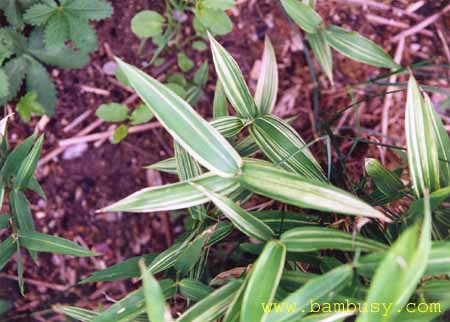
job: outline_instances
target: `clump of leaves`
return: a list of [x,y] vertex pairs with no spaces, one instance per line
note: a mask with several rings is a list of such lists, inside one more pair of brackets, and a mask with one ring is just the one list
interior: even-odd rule
[[306,34],[308,41],[317,60],[331,82],[333,83],[333,70],[332,53],[331,48],[352,59],[359,62],[378,67],[394,69],[400,68],[385,51],[372,41],[368,39],[356,32],[348,31],[335,25],[326,26],[322,18],[314,9],[314,5],[315,1],[287,0],[281,0],[282,7],[289,16]]
[[[57,96],[55,86],[44,65],[49,65],[65,69],[76,69],[84,67],[89,61],[89,53],[97,48],[97,38],[95,32],[89,24],[89,20],[97,20],[109,17],[112,13],[112,8],[107,1],[99,0],[62,0],[58,2],[51,0],[42,1],[38,0],[2,0],[0,6],[11,26],[0,29],[0,106],[4,105],[15,98],[20,92],[25,82],[27,95],[20,101],[18,114],[27,122],[32,114],[40,115],[44,113],[51,116],[55,111]],[[27,23],[34,27],[30,33],[25,33],[24,28]]]
[[34,175],[41,151],[44,137],[40,136],[37,140],[32,135],[14,148],[10,149],[6,133],[7,118],[3,118],[0,123],[0,206],[5,203],[5,198],[9,199],[9,213],[1,213],[0,218],[0,231],[11,233],[0,244],[0,271],[14,256],[17,263],[18,282],[23,295],[24,291],[23,268],[23,250],[27,251],[36,263],[38,259],[38,252],[43,252],[69,255],[74,256],[94,256],[94,253],[72,242],[62,238],[37,232],[28,200],[25,193],[29,191],[38,194],[41,198],[45,198],[45,194]]

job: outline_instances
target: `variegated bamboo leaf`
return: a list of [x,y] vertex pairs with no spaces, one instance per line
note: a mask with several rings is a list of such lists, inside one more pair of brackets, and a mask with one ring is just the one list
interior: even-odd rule
[[394,198],[399,195],[401,196],[403,191],[405,190],[405,186],[397,175],[382,166],[378,160],[370,158],[365,159],[365,167],[367,174],[371,177],[375,184],[378,190],[382,192],[385,195]]
[[70,306],[57,306],[52,309],[55,311],[63,314],[78,321],[87,322],[91,322],[98,314],[99,313],[93,311],[81,308]]
[[226,195],[238,189],[239,185],[235,180],[220,177],[211,173],[207,173],[199,177],[191,180],[162,186],[143,189],[110,206],[100,211],[108,211],[147,212],[152,212],[174,210],[188,208],[206,203],[209,199],[202,193],[190,185],[191,182],[205,186],[208,190]]
[[222,84],[219,79],[218,81],[217,79],[216,85],[213,104],[213,119],[215,119],[226,116],[229,116],[228,105],[226,95]]
[[283,7],[286,12],[298,26],[308,33],[313,33],[317,32],[322,22],[322,19],[318,13],[316,13],[312,7],[308,5],[303,3],[299,0],[281,0]]
[[332,84],[334,84],[333,75],[333,64],[331,48],[328,42],[326,41],[324,31],[320,29],[317,33],[307,33],[307,38],[314,54],[318,62],[322,68],[328,78]]
[[289,252],[308,252],[326,249],[335,249],[345,251],[355,251],[357,248],[364,252],[376,252],[385,250],[387,247],[382,243],[360,236],[352,236],[352,234],[335,229],[324,227],[302,227],[298,228],[292,229],[280,235],[280,240],[285,244]]
[[180,293],[186,297],[187,298],[195,301],[199,301],[209,295],[213,290],[212,288],[196,280],[189,278],[184,278],[186,279],[182,279],[179,283]]
[[289,171],[294,172],[308,178],[321,182],[326,182],[327,180],[320,166],[301,137],[298,134],[288,123],[273,115],[265,115],[256,119],[252,124],[249,131],[259,147],[272,162]]
[[415,78],[412,75],[409,80],[406,109],[405,124],[409,169],[414,192],[418,198],[423,197],[426,190],[432,192],[438,189],[440,185],[439,166],[439,156],[436,137],[432,121],[432,112],[427,107]]
[[274,49],[270,40],[268,36],[266,36],[265,41],[265,46],[261,64],[260,71],[255,94],[255,102],[260,111],[261,114],[271,113],[275,105],[278,92],[278,82],[279,84],[278,74],[277,63]]
[[118,59],[118,64],[127,77],[131,84],[138,94],[155,115],[164,127],[168,130],[172,137],[200,163],[210,170],[224,177],[232,177],[240,173],[240,169],[242,162],[241,158],[226,139],[221,136],[218,132],[195,112],[191,106],[168,88],[153,78],[149,76],[140,70]]
[[336,50],[342,54],[356,61],[378,67],[394,69],[400,68],[384,50],[372,41],[355,32],[350,32],[336,26],[332,25],[325,31],[326,41]]
[[248,159],[244,162],[243,173],[239,178],[239,181],[244,188],[267,197],[296,206],[311,209],[315,209],[323,211],[340,213],[348,215],[363,216],[374,218],[390,223],[390,219],[380,212],[353,195],[331,185],[311,180],[275,167],[267,162]]
[[236,142],[235,148],[240,155],[244,157],[249,156],[250,156],[256,153],[259,149],[257,144],[252,136],[248,136],[237,143]]
[[159,171],[172,174],[177,174],[177,163],[175,158],[171,157],[147,166],[145,168]]
[[224,116],[226,117],[221,117],[214,120],[210,123],[213,127],[217,129],[224,137],[228,138],[233,137],[239,134],[244,127],[245,126],[245,122],[240,118],[235,116]]
[[245,118],[251,119],[258,115],[257,108],[238,65],[231,55],[209,34],[215,68],[221,83],[228,99],[239,115]]

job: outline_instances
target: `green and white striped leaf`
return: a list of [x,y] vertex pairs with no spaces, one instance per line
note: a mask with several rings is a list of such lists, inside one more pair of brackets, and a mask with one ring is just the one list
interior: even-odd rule
[[0,270],[4,269],[3,268],[9,261],[17,250],[16,240],[15,240],[14,236],[10,236],[2,242],[0,244]]
[[253,192],[285,203],[304,208],[313,209],[329,212],[334,212],[349,215],[362,216],[374,218],[387,222],[391,222],[389,218],[360,199],[346,192],[331,185],[317,182],[275,167],[269,163],[255,160],[248,159],[244,162],[243,173],[239,180],[241,186]]
[[366,300],[369,306],[373,303],[393,303],[391,310],[386,315],[382,312],[362,312],[358,317],[357,322],[379,322],[392,321],[395,317],[409,300],[416,288],[417,284],[425,272],[431,248],[431,213],[429,201],[429,197],[426,195],[427,201],[425,204],[424,215],[421,225],[418,223],[404,231],[392,246],[383,260],[378,267],[372,280],[370,288]]
[[257,107],[251,94],[248,88],[244,78],[237,63],[229,53],[209,34],[212,52],[215,68],[226,95],[228,99],[239,115],[245,118],[252,119],[258,115]]
[[360,236],[352,236],[352,234],[335,229],[324,227],[302,227],[298,228],[292,229],[280,235],[280,240],[286,245],[288,252],[308,252],[326,249],[333,249],[345,251],[355,251],[357,248],[364,252],[376,252],[386,250],[387,247],[382,243]]
[[175,262],[174,267],[180,275],[185,275],[193,269],[195,265],[200,259],[203,253],[203,248],[210,233],[206,232],[204,234],[194,239],[183,251],[177,258]]
[[372,41],[355,32],[350,32],[337,26],[331,25],[325,32],[326,41],[336,50],[342,54],[356,61],[378,67],[394,69],[400,68],[400,66],[393,61],[389,54],[388,54],[380,47]]
[[427,110],[432,128],[433,128],[436,140],[436,144],[438,151],[439,163],[440,183],[442,187],[446,187],[450,186],[450,139],[448,134],[445,128],[439,115],[435,109],[428,94],[424,91],[424,100],[425,106],[423,107]]
[[241,311],[244,294],[251,274],[247,274],[244,281],[241,285],[239,289],[236,293],[225,314],[223,320],[223,322],[240,322]]
[[224,313],[239,289],[242,281],[238,280],[234,280],[229,282],[224,286],[216,290],[183,313],[177,320],[177,322],[207,322],[214,321]]
[[162,289],[158,282],[148,270],[143,259],[139,263],[139,265],[142,275],[144,293],[147,316],[150,321],[154,321],[169,322],[173,320],[171,314],[169,310],[166,306],[165,299]]
[[176,158],[172,157],[147,166],[145,168],[159,171],[171,174],[177,174],[177,165]]
[[318,163],[303,140],[293,128],[288,123],[273,115],[265,115],[256,119],[252,124],[249,131],[259,147],[270,160],[275,164],[289,171],[294,172],[308,178],[322,182],[326,182],[327,180],[323,171]]
[[99,313],[89,310],[72,306],[56,306],[52,309],[55,311],[63,314],[78,321],[87,322],[91,322],[98,314]]
[[286,12],[299,27],[308,33],[314,33],[318,31],[322,22],[322,19],[318,13],[316,13],[312,7],[304,3],[299,0],[281,0],[283,7]]
[[222,135],[227,138],[233,137],[239,134],[244,127],[245,126],[245,122],[240,118],[235,116],[225,116],[223,117],[217,118],[210,123],[213,127],[217,129],[221,134]]
[[181,280],[178,285],[180,290],[180,293],[185,296],[185,297],[194,301],[199,301],[201,300],[210,294],[213,290],[212,288],[196,280],[190,278],[186,278],[182,280]]
[[217,131],[194,111],[191,106],[168,88],[153,78],[149,76],[140,70],[118,59],[118,63],[121,69],[127,77],[133,87],[141,98],[152,111],[161,123],[176,141],[191,155],[200,163],[213,172],[225,177],[232,177],[240,173],[240,169],[242,162],[240,157],[227,140],[220,135]]
[[440,185],[439,168],[439,158],[437,142],[432,121],[432,114],[426,105],[415,78],[411,75],[408,85],[408,90],[406,107],[405,126],[407,146],[407,151],[410,175],[413,187],[416,197],[420,198],[424,196],[425,191],[433,192],[438,189]]
[[203,186],[212,191],[226,195],[238,189],[239,185],[235,180],[220,177],[211,173],[207,173],[199,177],[191,180],[162,186],[143,189],[110,206],[100,211],[116,211],[139,212],[153,212],[175,210],[187,208],[203,204],[210,201],[203,193],[192,187],[190,183],[195,183]]
[[216,119],[222,117],[229,116],[228,105],[226,96],[223,85],[222,84],[219,79],[218,81],[217,79],[216,85],[213,104],[213,119]]
[[286,254],[286,248],[284,244],[279,241],[274,240],[267,243],[263,251],[255,263],[251,271],[247,286],[244,293],[241,311],[241,321],[246,322],[263,321],[264,312],[261,304],[272,302],[274,298],[282,273],[285,264]]
[[268,36],[266,36],[265,41],[264,53],[263,54],[260,72],[255,93],[255,102],[261,114],[266,114],[272,112],[276,102],[278,91],[278,86],[279,80],[276,56],[271,42]]
[[[183,181],[195,178],[202,174],[202,170],[199,164],[188,154],[186,150],[181,147],[178,143],[174,142],[175,158],[176,159],[177,173],[180,181]],[[203,205],[199,205],[188,209],[193,219],[198,220],[202,220],[206,218],[207,214],[207,210]]]
[[320,275],[310,280],[303,286],[285,298],[279,305],[283,305],[286,307],[295,307],[295,309],[290,311],[286,309],[281,312],[272,311],[265,320],[265,322],[289,322],[294,320],[297,321],[307,314],[311,302],[317,302],[333,293],[334,294],[344,287],[350,280],[353,274],[352,267],[349,265],[342,265],[322,275]]
[[82,257],[97,256],[97,254],[86,249],[71,241],[58,237],[35,232],[28,231],[30,232],[24,232],[19,235],[20,242],[22,246],[32,251],[53,253],[60,254],[64,254],[72,256]]
[[367,174],[371,177],[379,191],[381,191],[384,195],[389,196],[395,196],[402,195],[402,193],[405,189],[404,185],[398,176],[381,165],[381,164],[378,160],[371,158],[367,158],[365,161],[365,167]]
[[230,199],[222,196],[213,192],[209,191],[202,186],[194,184],[195,189],[196,188],[208,197],[215,205],[241,232],[250,237],[259,240],[266,241],[274,237],[274,233],[270,227],[269,227],[260,220],[242,208]]
[[235,148],[239,154],[243,157],[247,157],[252,155],[259,151],[259,148],[257,144],[252,136],[247,136],[247,137],[238,142],[235,146]]
[[326,41],[324,32],[321,28],[315,33],[307,33],[307,38],[311,48],[318,62],[328,78],[332,84],[334,84],[333,75],[333,64],[331,48],[328,42]]
[[423,284],[418,291],[420,293],[424,295],[426,299],[440,300],[445,299],[449,300],[450,298],[450,281],[448,280],[437,279],[435,280],[429,280],[424,283]]
[[164,251],[157,255],[155,259],[150,263],[149,268],[149,272],[153,274],[157,274],[174,266],[178,258],[187,248],[191,240],[191,237],[187,237],[184,241],[175,243],[175,244],[168,248]]
[[28,155],[21,164],[16,175],[14,185],[15,189],[22,189],[28,186],[29,183],[34,174],[40,155],[43,143],[44,135],[41,135],[36,142]]
[[294,228],[308,226],[312,226],[319,225],[320,221],[320,216],[299,213],[287,211],[268,210],[264,211],[251,212],[251,214],[261,220],[267,225],[274,231],[280,231],[281,233]]

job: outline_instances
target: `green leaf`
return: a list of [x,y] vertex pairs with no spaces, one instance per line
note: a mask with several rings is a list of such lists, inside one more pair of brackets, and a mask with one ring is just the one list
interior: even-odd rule
[[206,203],[209,199],[202,193],[190,185],[191,182],[204,186],[208,189],[217,193],[228,194],[236,190],[239,185],[234,180],[219,177],[210,173],[207,173],[195,179],[188,181],[170,184],[162,186],[143,189],[116,203],[102,210],[106,212],[111,211],[144,212],[153,212],[183,209]]
[[157,255],[155,254],[149,254],[147,255],[133,257],[122,262],[111,266],[105,269],[97,271],[93,273],[87,278],[83,279],[81,282],[82,284],[87,283],[107,281],[113,281],[131,278],[140,276],[140,272],[139,268],[138,263],[141,259],[144,259],[147,265],[154,260]]
[[5,300],[1,300],[0,298],[0,316],[1,316],[6,313],[11,309],[11,305],[10,302],[9,302]]
[[268,322],[286,322],[294,320],[299,321],[299,319],[306,315],[311,304],[319,301],[324,298],[327,298],[329,294],[333,293],[334,294],[344,287],[352,277],[352,267],[349,265],[342,265],[322,275],[320,275],[310,280],[303,286],[285,298],[279,305],[283,305],[286,307],[295,307],[295,309],[290,311],[286,309],[281,312],[279,312],[272,310],[264,321]]
[[107,18],[111,16],[113,12],[113,8],[109,2],[102,0],[79,0],[75,1],[68,1],[64,6],[65,10],[70,12],[70,13],[80,17],[84,19],[95,20],[99,20]]
[[238,290],[242,282],[238,280],[233,280],[222,287],[216,290],[190,308],[181,315],[177,320],[177,322],[208,322],[216,320],[226,309],[233,299],[234,295]]
[[71,14],[65,14],[69,25],[69,35],[72,42],[74,46],[84,53],[89,53],[98,49],[98,43],[97,36],[95,30],[91,27],[87,21],[83,19],[78,16]]
[[213,9],[225,10],[230,9],[235,6],[235,1],[233,0],[205,0],[202,2],[203,6],[204,6],[208,8]]
[[268,36],[266,36],[265,41],[265,46],[260,69],[260,73],[257,84],[255,95],[255,102],[261,114],[271,113],[272,112],[276,102],[278,91],[278,74],[277,63],[274,49],[270,40]]
[[244,281],[241,285],[239,289],[236,293],[225,314],[223,320],[223,322],[240,322],[241,311],[244,294],[247,287],[249,278],[250,278],[250,274],[247,274]]
[[8,156],[2,168],[1,173],[3,183],[6,183],[16,172],[19,168],[21,164],[26,157],[30,151],[33,145],[34,139],[34,135],[32,135],[23,141],[23,142],[16,146],[12,152],[8,154]]
[[103,104],[98,107],[96,111],[96,116],[104,121],[109,122],[121,122],[127,120],[129,111],[127,106],[122,104],[116,103],[109,103],[107,104]]
[[49,20],[45,28],[45,43],[47,48],[64,46],[65,41],[69,38],[69,25],[67,20],[65,16],[62,12],[58,12],[52,15]]
[[18,227],[19,232],[23,233],[30,232],[35,232],[35,226],[34,222],[29,206],[29,202],[23,192],[15,190],[11,190],[10,193],[10,205],[11,203],[13,217]]
[[238,135],[245,126],[245,125],[244,121],[240,118],[235,116],[225,116],[223,117],[217,118],[210,123],[213,127],[217,129],[224,137],[229,138]]
[[227,14],[223,11],[214,9],[204,8],[201,10],[195,10],[195,16],[198,20],[203,26],[205,28],[215,35],[225,35],[231,32],[233,28],[233,25],[231,20]]
[[319,182],[326,182],[327,180],[322,169],[299,134],[286,122],[274,115],[264,115],[256,119],[252,124],[249,131],[259,147],[270,160],[275,164],[289,171],[294,172],[303,176]]
[[141,269],[143,284],[147,316],[150,321],[155,321],[168,322],[172,320],[170,312],[166,307],[165,298],[162,290],[157,280],[149,273],[143,260],[139,262],[140,269]]
[[162,35],[163,31],[163,27],[165,23],[165,18],[155,11],[149,10],[145,10],[138,13],[132,18],[131,23],[131,29],[135,35],[136,35],[140,38],[149,38],[157,36]]
[[367,174],[371,177],[379,191],[388,196],[395,196],[402,195],[402,191],[404,191],[405,187],[399,177],[395,174],[382,166],[378,160],[370,158],[365,159],[365,167]]
[[202,235],[197,238],[188,245],[178,257],[175,262],[174,267],[179,273],[179,274],[184,275],[191,271],[195,265],[199,260],[202,254],[203,248],[205,244],[207,235]]
[[307,33],[307,38],[313,52],[318,62],[328,78],[332,84],[334,84],[333,75],[333,64],[331,48],[329,44],[326,40],[324,30],[320,29],[315,33]]
[[239,154],[243,157],[252,155],[259,151],[259,148],[253,137],[251,135],[246,137],[240,141],[235,145],[235,148]]
[[390,222],[390,219],[380,212],[356,197],[346,192],[331,185],[316,182],[286,171],[276,168],[268,163],[254,160],[246,160],[242,169],[242,176],[239,177],[239,181],[243,187],[251,191],[264,196],[299,207],[324,211],[340,213],[348,215],[363,216],[374,218],[384,221]]
[[216,85],[213,104],[213,119],[216,119],[220,117],[228,116],[229,114],[227,101],[224,89],[222,84],[219,79],[218,81],[217,79]]
[[179,52],[177,55],[177,60],[179,68],[184,72],[187,72],[191,70],[195,65],[195,63],[187,56],[185,52]]
[[431,215],[429,199],[426,195],[427,201],[425,204],[424,215],[421,225],[418,223],[404,231],[392,246],[383,260],[378,267],[372,280],[370,288],[366,300],[369,306],[373,303],[394,303],[388,312],[362,312],[357,319],[358,322],[375,322],[392,321],[408,301],[415,290],[417,284],[425,272],[429,255],[431,250]]
[[326,41],[336,50],[342,54],[356,61],[378,67],[394,69],[400,68],[385,51],[376,44],[375,43],[356,32],[349,32],[341,28],[331,25],[325,32]]
[[137,125],[144,124],[152,120],[154,116],[151,110],[144,104],[139,104],[130,115],[130,124],[133,125]]
[[205,42],[201,41],[194,41],[192,44],[192,48],[198,51],[202,52],[207,50],[208,48],[208,47]]
[[212,288],[196,280],[189,278],[184,278],[186,279],[182,279],[179,283],[180,293],[187,298],[195,301],[199,301],[201,300],[210,294],[213,290]]
[[129,293],[126,297],[115,303],[92,319],[91,322],[120,322],[131,321],[145,311],[144,289],[140,288],[133,292]]
[[174,158],[169,158],[147,166],[145,168],[151,169],[155,170],[172,174],[177,174],[177,166],[176,159]]
[[240,116],[251,119],[259,114],[255,103],[251,95],[244,78],[237,63],[229,53],[209,34],[215,69],[228,99]]
[[205,86],[208,80],[208,70],[209,66],[207,61],[205,61],[200,67],[195,74],[193,80],[194,84],[200,87],[201,87]]
[[167,269],[172,267],[176,262],[178,257],[185,251],[189,244],[191,237],[181,242],[178,242],[159,254],[149,265],[149,273],[156,274]]
[[357,248],[364,252],[376,252],[385,250],[387,247],[383,244],[374,240],[368,239],[361,236],[352,236],[352,234],[331,228],[321,227],[301,227],[299,228],[291,229],[281,235],[280,240],[282,242],[286,245],[288,252],[308,252],[326,249],[335,249],[345,251],[355,251]]
[[222,196],[213,192],[209,191],[202,186],[193,184],[195,188],[196,188],[208,197],[225,216],[242,232],[246,235],[252,238],[263,241],[269,240],[274,236],[274,232],[269,227],[256,217],[255,217],[240,207],[230,199]]
[[[9,95],[4,99],[7,101],[11,99],[15,98],[21,87],[27,71],[28,61],[22,56],[18,57],[20,58],[15,58],[10,60],[4,65],[3,69],[7,75],[9,80]],[[1,100],[0,101],[3,101],[3,97]]]
[[85,322],[91,322],[98,314],[99,313],[93,311],[81,308],[70,306],[54,306],[53,310],[59,313],[65,314],[67,316],[80,321]]
[[409,168],[413,189],[415,194],[418,198],[423,197],[426,190],[432,192],[438,189],[440,185],[439,168],[439,156],[436,138],[431,118],[432,112],[427,107],[416,81],[412,75],[409,81],[406,108],[405,127]]
[[9,236],[7,239],[2,242],[0,242],[0,270],[4,269],[3,268],[9,261],[17,250],[16,241],[14,237],[15,236]]
[[128,126],[121,124],[123,125],[121,125],[115,129],[112,140],[113,145],[114,144],[118,144],[128,136]]
[[38,96],[36,92],[32,91],[21,97],[19,101],[16,106],[16,109],[19,114],[20,118],[25,122],[29,122],[33,114],[40,115],[45,114],[45,110],[37,100]]
[[286,254],[286,247],[280,241],[271,241],[266,244],[263,251],[255,263],[250,273],[251,274],[245,291],[243,297],[241,312],[241,321],[245,322],[262,321],[264,313],[262,306],[263,303],[269,303],[273,300],[281,277],[285,262]]
[[23,17],[26,23],[36,26],[42,25],[46,23],[57,9],[57,4],[53,1],[46,1],[43,3],[39,3],[34,5],[28,9],[25,13]]
[[56,105],[57,98],[55,86],[50,76],[44,67],[40,63],[33,59],[31,59],[28,65],[26,81],[27,85],[27,92],[35,91],[38,95],[38,101],[44,109],[49,116],[53,115]]
[[319,225],[320,220],[320,216],[310,215],[288,211],[266,210],[268,211],[257,211],[250,213],[253,215],[263,221],[267,225],[274,231],[280,231],[280,233],[294,228],[315,225]]
[[[5,71],[1,68],[0,69],[0,98],[2,98],[6,97],[10,95],[10,90],[9,79]],[[0,64],[2,63],[1,61]]]
[[298,26],[308,33],[313,33],[317,32],[322,22],[322,18],[317,14],[311,6],[305,4],[298,0],[281,0],[283,7],[286,12],[294,21]]
[[441,279],[437,280],[429,280],[423,283],[422,287],[418,290],[418,292],[424,295],[426,299],[432,300],[439,300],[450,299],[450,281],[446,280],[442,280]]
[[36,169],[41,152],[44,138],[44,135],[41,135],[37,140],[33,147],[31,151],[21,164],[17,172],[14,182],[14,187],[17,189],[23,189],[27,187],[30,181],[33,176]]
[[96,256],[97,254],[86,249],[71,241],[58,237],[35,232],[28,231],[26,232],[20,233],[19,238],[22,246],[32,251],[53,253],[60,254],[64,254],[72,256],[83,257]]
[[3,229],[5,229],[9,227],[10,223],[10,216],[8,215],[0,215],[0,230]]
[[119,60],[118,61],[120,66],[123,70],[132,85],[143,100],[152,110],[157,118],[181,146],[200,163],[208,169],[224,177],[233,177],[239,173],[242,162],[241,158],[226,140],[210,125],[197,114],[188,104],[167,88],[156,80],[147,75],[138,69]]

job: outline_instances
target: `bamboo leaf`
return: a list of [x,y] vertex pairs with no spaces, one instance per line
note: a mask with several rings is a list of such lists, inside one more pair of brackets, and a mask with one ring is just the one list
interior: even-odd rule
[[240,155],[244,157],[250,156],[256,153],[259,149],[258,145],[257,144],[252,136],[247,136],[247,137],[238,142],[235,146],[235,148]]
[[227,100],[223,85],[222,84],[219,79],[218,81],[217,79],[216,85],[213,104],[213,119],[216,119],[220,117],[229,116]]
[[1,173],[3,182],[7,182],[10,177],[14,175],[19,168],[21,164],[28,154],[33,145],[34,136],[30,136],[25,140],[17,146],[14,149],[8,156],[2,168]]
[[405,190],[405,187],[399,177],[395,174],[382,166],[380,162],[375,159],[369,158],[365,160],[365,167],[367,174],[371,177],[379,191],[381,191],[384,195],[389,196],[395,197],[401,195],[403,190]]
[[241,158],[228,142],[210,125],[195,112],[192,107],[173,92],[153,78],[136,68],[118,59],[118,64],[127,77],[133,87],[136,91],[162,124],[176,141],[191,155],[200,163],[212,171],[224,177],[233,177],[239,173],[242,162]]
[[241,118],[233,116],[227,116],[223,117],[217,118],[210,123],[213,127],[217,129],[224,137],[228,138],[233,137],[239,134],[243,128],[244,128],[245,124]]
[[234,280],[229,282],[224,286],[216,290],[183,313],[177,320],[177,322],[206,322],[213,321],[220,317],[227,308],[227,307],[233,299],[240,286],[242,282],[238,280]]
[[278,75],[277,63],[274,49],[270,40],[267,35],[265,39],[265,44],[260,71],[255,94],[255,102],[261,114],[266,114],[272,112],[276,102],[278,91],[279,76]]
[[259,147],[272,162],[289,171],[297,173],[308,178],[323,182],[327,181],[322,169],[308,148],[303,140],[293,128],[288,123],[277,117],[272,115],[265,115],[256,119],[252,124],[249,131]]
[[2,242],[0,244],[0,270],[4,269],[3,268],[9,261],[17,250],[16,241],[14,237],[15,236],[10,236]]
[[240,185],[234,180],[220,177],[211,173],[207,173],[197,178],[187,181],[162,186],[143,189],[110,206],[100,211],[116,211],[139,212],[152,212],[174,210],[187,208],[203,204],[210,201],[205,195],[190,185],[190,183],[195,183],[204,186],[209,190],[226,195],[237,189]]
[[274,232],[265,224],[260,220],[249,213],[240,207],[230,199],[210,191],[199,185],[193,185],[195,187],[211,200],[234,225],[242,232],[249,237],[264,241],[271,239],[274,235]]
[[331,48],[328,42],[326,41],[324,32],[321,28],[315,33],[307,33],[307,38],[313,52],[318,62],[328,78],[332,84],[334,84],[333,75],[333,64]]
[[159,171],[172,174],[177,174],[177,165],[176,158],[172,157],[147,166],[145,168]]
[[204,234],[199,236],[193,241],[181,252],[176,261],[174,265],[175,269],[177,270],[179,274],[184,275],[191,271],[195,265],[199,260],[202,254],[203,248],[207,240],[208,234]]
[[406,107],[405,126],[407,145],[408,151],[407,151],[410,174],[414,192],[418,198],[423,197],[426,190],[432,192],[439,189],[439,160],[436,136],[435,135],[431,118],[432,113],[428,110],[416,80],[411,76],[409,81]]
[[209,34],[212,52],[215,68],[226,95],[228,99],[239,115],[245,118],[251,119],[258,115],[257,107],[251,95],[244,78],[237,63],[229,53]]
[[281,235],[280,240],[286,245],[288,252],[308,252],[326,249],[335,249],[345,251],[355,251],[355,249],[359,249],[364,252],[376,252],[385,250],[387,247],[383,244],[373,240],[359,236],[352,236],[352,234],[335,229],[323,227],[302,227],[298,228],[292,229]]
[[241,311],[241,322],[247,322],[262,321],[264,313],[262,306],[263,304],[272,302],[280,280],[285,263],[286,253],[286,248],[280,241],[271,241],[266,244],[263,251],[255,263],[250,274],[247,286],[244,293]]
[[258,194],[299,207],[324,211],[340,213],[348,215],[363,216],[374,218],[384,221],[390,222],[390,219],[380,212],[356,197],[340,189],[328,184],[319,183],[274,167],[266,162],[248,159],[244,164],[242,177],[239,177],[239,181],[243,187]]
[[35,232],[27,231],[29,232],[24,232],[19,235],[20,242],[22,246],[30,250],[40,252],[46,252],[60,254],[64,254],[74,256],[82,257],[97,256],[97,254],[86,249],[71,241],[58,237]]
[[199,301],[201,300],[210,294],[213,290],[212,288],[196,280],[189,278],[185,278],[179,282],[180,293],[186,297],[187,298],[195,301]]
[[417,224],[403,232],[398,239],[392,246],[383,260],[378,267],[373,278],[366,300],[369,306],[373,303],[394,303],[388,312],[362,312],[358,317],[357,322],[377,322],[392,321],[398,314],[410,298],[415,289],[417,284],[422,276],[425,272],[429,255],[431,250],[431,213],[428,195],[426,204],[425,202],[424,217],[421,225]]
[[274,310],[269,313],[265,321],[268,322],[286,322],[294,320],[299,321],[299,319],[306,315],[307,309],[313,302],[317,302],[326,297],[331,293],[337,292],[345,286],[352,277],[352,267],[349,265],[342,265],[322,275],[320,275],[310,280],[303,286],[288,296],[279,304],[288,307],[295,307],[295,310],[284,310],[281,312],[277,312]]
[[56,306],[52,309],[57,312],[64,314],[69,317],[83,322],[91,322],[98,314],[99,313],[93,311],[71,306]]
[[23,189],[28,186],[29,183],[34,174],[40,155],[42,147],[44,137],[45,136],[41,135],[36,142],[28,156],[24,160],[21,164],[16,175],[14,185],[16,189]]
[[320,221],[320,216],[299,213],[287,211],[268,210],[264,211],[251,212],[251,214],[261,220],[267,225],[274,231],[278,231],[283,232],[294,228],[315,225],[319,225]]
[[236,293],[225,314],[223,320],[223,322],[240,322],[241,311],[244,294],[247,286],[250,275],[251,274],[247,274],[244,281],[241,285],[239,289]]
[[336,50],[342,54],[356,61],[378,67],[390,68],[391,69],[396,69],[401,67],[393,61],[391,57],[385,51],[372,41],[355,32],[349,32],[344,29],[331,25],[325,32],[326,41]]
[[317,32],[322,22],[322,18],[317,14],[311,6],[305,4],[298,0],[282,0],[281,2],[287,14],[293,19],[296,24],[306,32],[311,33]]

